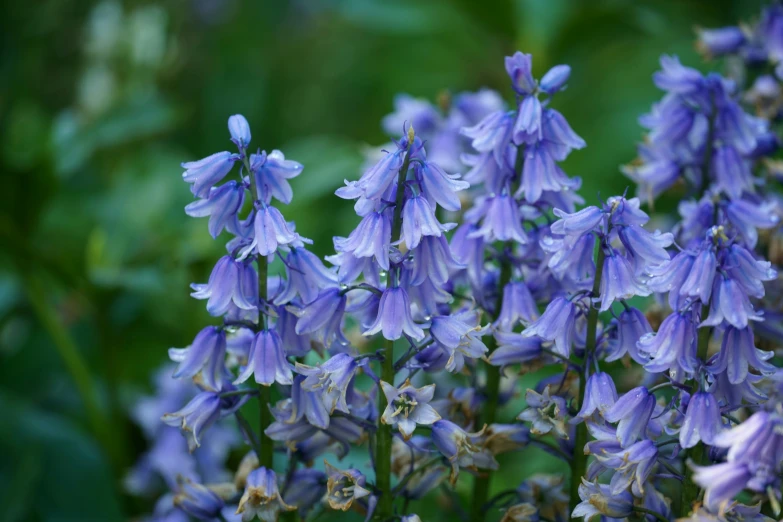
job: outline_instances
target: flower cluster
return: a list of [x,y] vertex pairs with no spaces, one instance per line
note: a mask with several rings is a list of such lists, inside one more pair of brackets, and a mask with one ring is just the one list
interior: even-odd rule
[[[783,394],[774,350],[783,341],[775,253],[779,233],[778,196],[771,191],[778,139],[772,118],[748,114],[740,84],[715,73],[704,75],[665,55],[653,80],[666,94],[640,122],[649,131],[636,161],[623,170],[638,186],[638,198],[619,194],[583,207],[579,178],[567,176],[560,163],[585,144],[553,104],[570,78],[570,67],[558,64],[536,80],[531,56],[518,52],[504,62],[515,100],[509,105],[489,89],[442,99],[439,105],[400,95],[382,126],[397,137],[335,195],[354,203],[356,229],[333,239],[334,254],[321,261],[275,205],[292,202],[291,180],[303,169],[278,151],[251,153],[249,123],[240,115],[229,118],[230,137],[237,149],[182,165],[196,200],[185,209],[190,216],[209,217],[209,234],[230,237],[206,284],[193,284],[193,294],[220,323],[203,328],[187,348],[169,350],[173,379],[159,378],[159,396],[139,402],[136,416],[154,445],[127,479],[135,492],[154,493],[157,476],[168,486],[152,520],[253,520],[304,519],[320,510],[358,511],[369,520],[418,520],[409,503],[444,493],[443,506],[470,520],[559,521],[573,517],[615,519],[765,520],[779,512],[783,466]],[[736,53],[779,62],[783,16],[772,6],[752,34],[736,28],[700,32],[701,43],[715,56]],[[508,453],[534,448],[564,462],[571,470],[565,475],[550,467],[499,488],[494,476]],[[684,193],[677,224],[668,231],[655,230],[643,205],[670,191]],[[463,510],[452,488],[471,480],[471,503]],[[229,449],[242,461],[229,472],[224,465]],[[519,374],[535,376],[530,389],[521,390]],[[156,422],[180,428],[184,438]]]

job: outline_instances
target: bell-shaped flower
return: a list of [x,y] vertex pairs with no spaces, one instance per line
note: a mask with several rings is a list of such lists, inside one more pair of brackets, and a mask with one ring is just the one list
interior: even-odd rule
[[424,162],[417,171],[419,177],[422,183],[424,192],[427,197],[431,198],[439,205],[447,210],[456,212],[460,210],[461,206],[460,200],[457,192],[465,190],[469,188],[470,184],[464,180],[460,180],[458,175],[454,175],[448,174],[436,164],[431,162]]
[[496,331],[494,334],[497,344],[496,349],[492,351],[488,359],[489,364],[503,368],[512,364],[525,364],[534,361],[542,356],[542,348],[540,339],[536,337],[524,337],[519,333]]
[[656,404],[655,396],[648,391],[646,387],[640,386],[627,392],[617,399],[615,403],[602,414],[605,420],[612,423],[618,423],[616,433],[617,439],[624,448],[634,443],[639,437],[644,435],[646,431]]
[[581,477],[581,483],[578,489],[581,502],[575,506],[571,514],[572,518],[583,517],[584,522],[590,522],[596,515],[600,515],[604,518],[611,519],[624,519],[631,516],[634,512],[634,497],[627,491],[623,491],[617,494],[613,493],[609,485],[590,482]]
[[403,137],[397,142],[395,142],[395,150],[386,154],[375,164],[368,169],[362,176],[356,185],[363,191],[366,198],[374,200],[379,199],[394,181],[397,179],[399,171],[402,167],[405,154],[408,148],[408,141],[407,137]]
[[293,247],[285,258],[285,269],[286,275],[282,289],[273,302],[277,304],[285,304],[291,302],[298,295],[304,304],[308,304],[315,300],[321,289],[337,285],[337,276],[334,271],[326,268],[319,257],[304,248]]
[[768,362],[774,355],[772,351],[764,351],[756,348],[752,329],[748,327],[740,329],[730,326],[724,332],[720,352],[709,362],[709,369],[711,373],[717,373],[726,372],[729,382],[733,384],[740,384],[747,378],[749,366],[765,376],[774,374],[777,370],[776,366]]
[[241,150],[246,149],[251,140],[251,133],[248,122],[244,116],[240,114],[236,114],[229,117],[228,122],[228,126],[231,137],[231,141]]
[[391,240],[391,220],[387,212],[374,212],[367,214],[347,238],[335,239],[335,244],[339,251],[350,253],[357,258],[367,258],[374,257],[379,266],[384,270],[389,270],[389,251]]
[[391,340],[399,339],[404,333],[418,341],[424,339],[424,331],[412,320],[408,296],[406,290],[400,287],[391,287],[384,290],[379,304],[377,317],[373,323],[364,331],[364,335],[372,335],[382,332],[384,338]]
[[423,195],[419,194],[410,198],[406,201],[402,211],[402,238],[409,249],[413,249],[418,246],[423,236],[431,236],[440,237],[447,227],[438,222],[433,209],[427,200]]
[[244,492],[239,502],[236,514],[241,514],[243,522],[250,522],[257,517],[261,520],[268,521],[277,520],[281,511],[292,511],[297,508],[287,504],[283,499],[279,491],[275,472],[262,466],[252,471],[248,476]]
[[307,391],[316,392],[323,395],[322,399],[330,414],[336,409],[345,413],[351,413],[346,398],[348,387],[359,366],[349,354],[337,354],[318,366],[312,366],[296,363],[297,372],[307,377],[302,383],[302,388]]
[[613,381],[609,375],[603,372],[596,372],[587,379],[583,403],[580,410],[576,415],[577,418],[585,420],[596,412],[602,416],[614,405],[617,400],[617,393],[615,385]]
[[171,360],[180,363],[172,376],[175,378],[191,378],[199,374],[204,385],[213,390],[221,389],[225,373],[226,334],[223,330],[214,326],[208,326],[199,332],[190,346],[182,349],[173,348],[169,349],[169,356]]
[[222,180],[233,167],[234,163],[238,160],[238,156],[225,151],[219,152],[197,161],[182,163],[182,167],[187,170],[183,173],[183,180],[188,183],[192,184],[191,190],[193,194],[199,197],[204,198],[208,196],[211,188]]
[[452,470],[450,480],[453,485],[456,481],[460,467],[490,469],[498,469],[498,464],[490,452],[480,447],[479,440],[482,433],[469,433],[450,421],[442,419],[432,424],[432,440],[438,450],[451,462]]
[[466,358],[471,359],[476,359],[484,355],[489,350],[481,339],[488,329],[479,325],[479,315],[474,311],[465,311],[460,313],[447,316],[436,316],[431,319],[430,333],[434,341],[445,349],[448,354],[446,365],[447,370],[451,372],[458,372],[462,370]]
[[707,392],[698,392],[690,397],[679,436],[680,444],[685,449],[692,448],[700,442],[709,445],[713,445],[717,434],[723,429],[719,406],[716,397]]
[[518,420],[529,422],[532,424],[531,433],[538,435],[544,435],[553,430],[560,438],[569,439],[569,431],[566,421],[566,416],[568,411],[566,403],[562,397],[550,394],[550,387],[546,386],[542,394],[537,393],[536,390],[528,389],[526,393],[526,402],[527,406],[517,417]]
[[565,85],[571,73],[571,68],[567,65],[556,65],[549,70],[541,79],[540,84],[540,89],[548,94],[552,94],[564,88]]
[[600,288],[600,306],[599,311],[603,312],[609,309],[614,302],[623,299],[629,299],[635,296],[645,296],[650,295],[650,291],[639,278],[635,275],[634,270],[628,260],[616,250],[613,249],[613,253],[605,258],[603,266]]
[[568,244],[572,244],[578,238],[590,232],[594,231],[605,218],[605,214],[603,210],[594,206],[589,206],[573,214],[569,214],[559,209],[554,209],[554,214],[561,219],[552,224],[550,228],[551,233],[566,237]]
[[689,314],[681,314],[675,312],[667,317],[661,324],[657,333],[649,333],[643,336],[637,343],[640,352],[649,355],[650,359],[644,366],[647,371],[654,373],[660,373],[678,367],[691,374],[696,370],[698,363],[696,356],[696,327]]
[[229,255],[223,257],[218,261],[211,274],[207,284],[191,284],[193,291],[190,296],[200,299],[207,299],[207,311],[213,316],[222,316],[228,312],[231,304],[243,310],[257,310],[258,302],[258,277],[256,272],[249,263],[235,260]]
[[[777,225],[780,220],[779,216],[775,213],[777,206],[775,201],[754,202],[743,199],[736,199],[727,203],[724,208],[727,219],[745,240],[748,247],[754,248],[758,241],[758,229],[768,229]],[[742,248],[735,244],[731,248]]]
[[507,194],[499,194],[487,199],[484,204],[483,215],[480,227],[471,233],[468,237],[482,237],[486,242],[503,241],[515,241],[521,244],[527,243],[527,236],[522,226],[522,222],[519,212],[518,204],[514,198]]
[[536,82],[532,75],[532,55],[517,51],[514,55],[505,57],[505,66],[507,74],[511,79],[514,90],[520,94],[532,94],[537,86]]
[[273,330],[262,330],[256,334],[252,344],[247,365],[234,382],[236,384],[244,382],[253,375],[256,383],[268,386],[276,382],[285,385],[291,385],[293,375],[291,367],[286,358],[280,338],[277,332]]
[[637,345],[638,341],[645,335],[651,332],[652,329],[645,315],[637,309],[632,307],[625,307],[623,311],[619,314],[614,322],[616,324],[617,334],[615,338],[611,340],[606,360],[608,362],[612,362],[621,358],[628,352],[632,359],[639,364],[643,364],[647,360],[639,352]]
[[387,405],[381,417],[381,423],[397,427],[405,440],[410,439],[417,425],[430,425],[440,419],[441,417],[429,403],[434,395],[435,385],[431,384],[418,389],[411,385],[409,379],[398,388],[384,381],[379,382],[387,401]]
[[254,222],[254,237],[252,243],[248,248],[248,252],[253,249],[261,256],[267,256],[275,253],[280,246],[285,246],[293,243],[300,239],[299,235],[290,229],[282,214],[274,207],[265,205],[257,210]]
[[520,197],[523,193],[526,201],[530,203],[534,203],[542,199],[547,192],[561,192],[578,189],[582,181],[577,178],[569,178],[555,162],[551,152],[551,148],[544,143],[536,143],[526,147],[521,183],[514,196]]
[[341,331],[342,320],[344,315],[347,301],[346,296],[338,288],[334,287],[323,290],[316,299],[301,309],[293,307],[289,308],[298,318],[295,331],[297,335],[311,334],[327,347],[336,339],[343,343],[348,343]]
[[312,508],[316,506],[322,499],[326,493],[327,476],[324,472],[311,468],[304,468],[300,469],[296,469],[292,474],[284,495],[284,500],[288,504],[296,507],[300,517],[305,518]]
[[510,142],[516,115],[514,111],[507,112],[502,110],[498,110],[489,114],[475,126],[462,128],[460,132],[465,136],[471,139],[471,145],[476,151],[486,153],[492,153],[493,157],[497,164],[503,164],[507,152],[507,148]]
[[720,146],[715,147],[712,157],[712,171],[721,190],[732,199],[737,199],[741,197],[744,191],[753,192],[753,181],[749,161],[741,157],[741,156],[735,147],[725,144]]
[[658,450],[653,441],[646,439],[635,443],[628,447],[615,452],[597,452],[595,455],[597,462],[607,468],[615,470],[609,485],[612,494],[618,495],[630,488],[635,496],[640,497],[644,494],[645,486],[657,462]]
[[547,341],[554,341],[556,352],[564,357],[569,357],[576,333],[576,317],[577,309],[573,302],[563,297],[557,297],[550,302],[542,316],[522,332],[523,336],[528,337],[537,336]]
[[273,197],[285,204],[289,204],[294,196],[288,180],[298,176],[303,170],[302,164],[292,160],[286,160],[283,153],[278,150],[274,150],[270,153],[254,154],[250,157],[251,170],[256,180],[257,198],[268,205]]
[[431,236],[422,237],[421,241],[415,251],[413,257],[413,264],[410,283],[414,286],[418,286],[428,280],[437,286],[445,285],[454,271],[465,268],[465,266],[457,261],[444,234],[439,237]]
[[618,234],[620,239],[627,250],[633,262],[634,269],[637,274],[646,270],[650,267],[660,266],[670,261],[670,257],[665,248],[671,246],[674,240],[672,233],[661,233],[658,231],[652,234],[640,226],[629,226],[621,227]]
[[725,321],[736,328],[741,329],[748,327],[748,321],[759,321],[763,320],[762,314],[755,311],[746,293],[736,281],[727,277],[722,277],[715,283],[715,294],[710,304],[709,315],[699,326],[716,326]]
[[366,480],[363,474],[355,469],[339,470],[327,462],[325,462],[327,477],[327,501],[332,509],[338,510],[347,511],[355,501],[370,495],[370,491],[364,487]]
[[510,331],[519,323],[526,325],[538,319],[539,314],[535,302],[527,285],[521,281],[508,283],[504,288],[501,308],[496,323],[499,328],[503,330]]
[[713,282],[716,274],[717,264],[717,260],[714,252],[710,247],[701,251],[696,257],[688,275],[682,283],[679,292],[682,295],[700,299],[703,304],[708,303],[712,292]]
[[777,277],[777,271],[771,267],[770,261],[758,260],[744,247],[738,244],[734,244],[728,249],[724,264],[724,269],[728,274],[744,291],[750,297],[760,298],[765,295],[764,282],[771,281]]
[[185,478],[178,481],[178,492],[174,495],[173,504],[187,514],[199,520],[212,521],[221,515],[221,511],[225,505],[224,501],[215,492],[203,485],[195,482],[190,479]]
[[213,238],[217,238],[224,228],[235,233],[239,228],[238,214],[244,202],[245,194],[245,187],[232,180],[218,187],[213,187],[209,190],[204,199],[200,199],[189,204],[185,208],[186,214],[191,217],[204,217],[209,216],[208,225],[208,231]]
[[189,451],[193,452],[200,444],[201,434],[218,420],[221,414],[221,400],[218,394],[206,391],[198,394],[184,407],[179,411],[162,416],[162,421],[170,426],[179,428],[187,440]]

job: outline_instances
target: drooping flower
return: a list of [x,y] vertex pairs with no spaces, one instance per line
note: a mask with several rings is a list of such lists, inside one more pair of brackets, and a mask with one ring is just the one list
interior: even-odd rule
[[418,389],[411,385],[409,380],[398,388],[384,381],[380,381],[381,388],[386,398],[387,405],[381,417],[382,423],[397,426],[405,441],[411,438],[416,425],[430,425],[440,419],[441,417],[429,403],[434,395],[435,385],[431,384]]
[[246,367],[237,377],[235,384],[245,382],[252,375],[256,383],[268,386],[276,382],[280,384],[291,385],[293,375],[291,367],[286,358],[280,338],[277,332],[273,330],[261,330],[255,335]]
[[199,375],[206,386],[213,390],[220,390],[224,381],[225,369],[224,364],[226,349],[226,334],[222,329],[212,326],[208,326],[199,332],[190,346],[182,349],[173,348],[169,349],[169,356],[172,361],[180,363],[173,375],[174,378],[190,378]]
[[390,287],[384,291],[379,303],[378,314],[374,322],[364,331],[364,335],[371,335],[382,332],[384,338],[391,340],[399,339],[404,333],[419,341],[424,338],[424,332],[413,320],[410,313],[410,306],[407,292],[401,287]]
[[174,505],[190,516],[194,517],[199,520],[213,521],[219,515],[224,506],[224,502],[216,493],[205,486],[189,479],[185,479],[179,482],[179,491],[174,497],[173,501]]
[[327,501],[332,509],[347,511],[355,501],[370,495],[370,491],[364,487],[366,479],[362,473],[355,469],[339,470],[327,462],[325,462],[326,470],[328,476],[327,487]]
[[279,491],[275,471],[262,467],[254,470],[248,475],[246,485],[238,506],[236,513],[242,515],[242,522],[249,522],[257,517],[264,521],[277,521],[280,511],[291,511],[297,508],[287,504],[283,499]]

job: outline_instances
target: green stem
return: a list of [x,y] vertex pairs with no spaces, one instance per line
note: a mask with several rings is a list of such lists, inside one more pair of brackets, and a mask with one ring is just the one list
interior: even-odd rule
[[[379,412],[378,427],[376,431],[376,452],[375,457],[376,487],[380,494],[375,514],[375,519],[384,520],[393,517],[393,505],[394,497],[392,492],[391,477],[392,426],[382,423],[380,418],[387,405],[385,395],[378,389],[378,404]],[[402,209],[404,201],[405,182],[410,164],[410,156],[414,139],[413,128],[410,126],[408,133],[408,145],[403,164],[398,174],[395,204],[393,215],[391,237],[393,241],[399,239],[402,227]],[[385,340],[384,345],[384,357],[381,364],[381,380],[393,385],[395,377],[394,360],[394,340]],[[392,268],[389,275],[389,285],[396,284],[396,278]]]
[[[500,368],[490,365],[486,365],[486,385],[485,390],[486,402],[481,412],[479,425],[490,425],[495,422],[499,398],[500,384]],[[471,520],[479,521],[484,519],[484,509],[487,503],[491,484],[492,472],[487,470],[483,475],[474,479],[473,494],[471,509]],[[509,283],[512,273],[512,267],[509,260],[503,259],[500,264],[500,271],[499,284],[494,311],[495,316],[499,315],[502,304],[504,287]],[[489,355],[497,348],[495,338],[491,335],[486,342]]]
[[[584,447],[587,442],[587,430],[586,423],[582,422],[576,426],[575,435],[573,457],[571,464],[570,505],[571,511],[581,501],[578,491],[581,480],[585,475],[587,466],[587,456],[584,452]],[[591,357],[595,349],[598,318],[598,308],[591,305],[588,314],[585,353],[579,387],[579,408],[583,404],[586,388],[586,376]],[[605,254],[599,238],[599,242],[595,265],[595,273],[594,282],[591,294],[591,299],[599,296]]]

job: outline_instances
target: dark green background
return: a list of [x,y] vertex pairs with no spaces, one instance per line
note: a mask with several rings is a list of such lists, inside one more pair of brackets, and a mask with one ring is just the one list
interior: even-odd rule
[[[280,149],[306,166],[294,183],[295,202],[283,211],[320,254],[330,253],[332,234],[346,234],[356,222],[351,205],[331,195],[344,178],[357,178],[363,146],[385,141],[379,123],[399,91],[433,99],[445,88],[454,92],[487,86],[510,94],[502,58],[518,49],[533,54],[536,76],[559,62],[573,66],[569,87],[554,102],[589,146],[568,158],[566,172],[583,177],[585,199],[623,191],[627,184],[617,167],[631,160],[641,132],[636,119],[660,94],[650,82],[660,53],[677,53],[685,62],[707,70],[693,48],[694,26],[723,26],[754,15],[761,3],[744,1],[577,1],[375,0],[285,1],[189,0],[103,4],[57,0],[0,2],[0,399],[0,521],[122,520],[148,509],[150,504],[124,496],[118,482],[144,447],[144,439],[124,413],[136,394],[148,391],[150,372],[165,360],[167,347],[186,345],[209,319],[202,303],[189,298],[188,283],[205,280],[223,247],[209,238],[204,221],[187,219],[182,209],[191,199],[178,163],[229,148],[226,118],[237,111],[248,117],[256,146]],[[62,354],[75,354],[88,371],[79,378],[99,402],[98,439]],[[516,459],[496,488],[510,488],[539,461]]]

